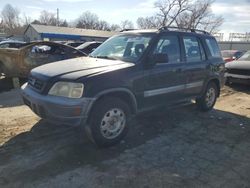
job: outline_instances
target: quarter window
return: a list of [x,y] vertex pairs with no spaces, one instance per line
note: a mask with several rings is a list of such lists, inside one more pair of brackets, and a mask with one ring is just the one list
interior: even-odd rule
[[195,37],[184,37],[183,40],[184,40],[185,54],[187,62],[198,62],[204,60],[205,60],[205,55],[204,50],[198,39]]
[[211,56],[216,58],[221,57],[221,55],[219,47],[215,39],[211,38],[212,39],[206,39],[206,43],[209,49]]
[[177,36],[162,36],[159,40],[155,49],[154,50],[154,54],[166,54],[168,58],[168,62],[166,59],[166,64],[167,62],[172,63],[179,63],[181,60],[180,55],[180,51],[179,40]]

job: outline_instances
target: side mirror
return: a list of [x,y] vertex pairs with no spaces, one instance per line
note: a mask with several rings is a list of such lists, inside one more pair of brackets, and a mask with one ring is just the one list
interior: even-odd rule
[[154,54],[150,56],[145,64],[145,67],[148,68],[152,68],[154,65],[160,63],[158,64],[164,63],[168,63],[169,61],[169,59],[167,54],[157,53],[159,54]]
[[167,54],[159,53],[158,54],[154,54],[152,57],[152,61],[155,63],[168,63],[169,61],[168,55]]

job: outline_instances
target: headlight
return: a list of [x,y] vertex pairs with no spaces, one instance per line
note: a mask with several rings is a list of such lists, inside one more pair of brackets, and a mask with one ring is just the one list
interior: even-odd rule
[[85,86],[81,83],[62,82],[61,82],[56,82],[50,90],[48,94],[50,95],[66,97],[71,98],[81,98],[83,93],[84,87]]

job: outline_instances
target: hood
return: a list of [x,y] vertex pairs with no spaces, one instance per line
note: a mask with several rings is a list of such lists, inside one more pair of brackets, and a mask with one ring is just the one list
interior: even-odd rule
[[129,67],[134,66],[134,64],[116,60],[110,60],[97,58],[83,57],[79,57],[81,58],[77,58],[65,60],[47,64],[36,68],[31,71],[31,75],[35,75],[33,76],[39,75],[39,77],[47,78],[48,79],[54,77],[59,77],[63,79],[74,79],[72,80],[78,79],[82,77],[87,77],[93,75],[99,74]]
[[225,67],[228,69],[237,69],[250,70],[250,61],[231,61],[233,62],[229,62],[225,64]]

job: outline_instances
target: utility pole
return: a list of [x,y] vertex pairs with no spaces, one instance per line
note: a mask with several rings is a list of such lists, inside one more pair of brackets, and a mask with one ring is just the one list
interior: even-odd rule
[[59,26],[59,9],[57,7],[57,26]]

